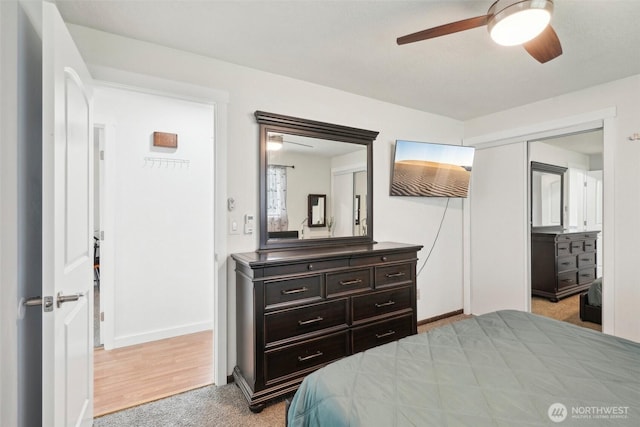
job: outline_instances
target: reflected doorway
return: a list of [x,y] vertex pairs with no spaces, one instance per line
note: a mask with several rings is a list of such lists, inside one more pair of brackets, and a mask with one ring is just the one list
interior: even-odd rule
[[[602,277],[603,229],[602,225],[603,195],[603,130],[601,128],[588,131],[539,140],[529,141],[529,162],[540,162],[567,168],[564,174],[564,192],[562,204],[563,233],[596,232],[595,279],[586,290],[552,301],[548,298],[537,296],[531,296],[531,312],[592,329],[601,331],[601,320],[584,313],[594,307],[589,302],[587,294],[591,294],[596,310],[601,312],[601,296]],[[580,262],[579,256],[576,260],[576,269]]]

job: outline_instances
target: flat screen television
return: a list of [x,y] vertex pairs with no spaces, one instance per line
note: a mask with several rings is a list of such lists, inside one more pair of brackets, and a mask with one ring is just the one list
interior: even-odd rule
[[474,154],[474,147],[451,145],[401,140],[396,140],[390,190],[390,196],[412,196],[435,197],[467,198]]

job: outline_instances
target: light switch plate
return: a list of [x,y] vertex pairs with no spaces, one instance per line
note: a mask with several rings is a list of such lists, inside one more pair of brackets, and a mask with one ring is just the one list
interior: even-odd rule
[[230,216],[228,217],[229,225],[229,234],[232,235],[236,235],[240,234],[240,224],[236,216]]

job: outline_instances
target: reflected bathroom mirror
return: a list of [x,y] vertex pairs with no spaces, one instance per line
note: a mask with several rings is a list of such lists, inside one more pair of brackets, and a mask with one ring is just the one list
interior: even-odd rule
[[325,219],[326,215],[326,194],[308,194],[308,227],[326,227],[326,223]]
[[364,130],[257,111],[255,115],[260,127],[260,249],[285,248],[289,247],[368,242],[372,242],[372,197],[372,142],[378,133]]
[[562,231],[564,225],[563,204],[564,196],[564,174],[568,168],[537,162],[531,162],[531,225],[532,229],[545,229]]

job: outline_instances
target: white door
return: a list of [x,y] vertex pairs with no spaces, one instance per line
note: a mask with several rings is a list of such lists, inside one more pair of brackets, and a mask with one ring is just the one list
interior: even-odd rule
[[528,229],[526,219],[528,215],[527,165],[526,158],[527,154],[525,141],[512,144],[476,149],[471,180],[470,205],[470,312],[477,315],[501,309],[527,310],[530,297],[527,291],[528,273]]
[[353,202],[354,198],[353,191],[353,173],[341,173],[333,175],[332,201],[332,214],[329,215],[343,220],[336,220],[334,227],[335,227],[334,236],[337,237],[353,236]]
[[602,231],[598,235],[596,246],[598,254],[597,259],[597,277],[602,277],[602,263],[603,255],[602,238],[603,220],[602,216],[603,206],[603,170],[591,171],[587,172],[585,189],[586,193],[585,224],[587,230],[593,230]]
[[[92,303],[92,265],[93,205],[92,169],[91,78],[55,6],[47,2],[42,3],[43,103],[43,271],[42,296],[53,296],[53,304],[43,314],[43,426],[92,426],[93,402]],[[57,304],[67,296],[69,301]]]

